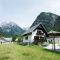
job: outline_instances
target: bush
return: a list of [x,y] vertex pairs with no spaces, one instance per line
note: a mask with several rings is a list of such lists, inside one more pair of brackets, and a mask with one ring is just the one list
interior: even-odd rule
[[15,41],[17,37],[15,34],[13,37],[12,35],[12,42],[16,42]]

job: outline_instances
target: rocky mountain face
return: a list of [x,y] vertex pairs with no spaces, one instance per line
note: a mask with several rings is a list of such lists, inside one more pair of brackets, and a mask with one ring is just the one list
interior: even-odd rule
[[58,31],[60,31],[60,16],[57,15],[52,13],[47,12],[43,12],[39,14],[36,19],[31,26],[31,27],[39,23],[42,23],[44,27],[45,27],[47,31],[53,30]]
[[16,24],[12,22],[8,23],[3,23],[0,28],[0,33],[10,35],[18,35],[24,32],[24,30]]

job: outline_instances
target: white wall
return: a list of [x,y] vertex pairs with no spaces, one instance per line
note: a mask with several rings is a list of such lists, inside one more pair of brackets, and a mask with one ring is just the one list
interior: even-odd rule
[[[32,42],[31,38],[32,36],[32,34],[30,35],[27,35],[23,37],[23,42]],[[25,39],[25,37],[27,37],[28,36],[28,40]]]
[[[37,30],[36,30],[32,32],[32,34],[24,36],[23,38],[23,42],[31,42],[31,44],[34,40],[34,36],[36,36],[36,34]],[[25,37],[28,36],[28,40],[25,40]]]
[[[23,37],[23,42],[32,42],[30,43],[34,42],[34,36],[36,36],[37,30],[33,31],[31,35],[27,35]],[[28,40],[25,40],[25,37],[28,36]],[[42,37],[44,37],[46,35],[44,34]],[[42,30],[42,32],[43,32],[43,31]]]
[[[55,38],[55,43],[60,43],[60,36],[56,37]],[[47,40],[48,42],[54,39],[51,37],[47,38]]]
[[34,42],[34,36],[36,36],[37,30],[36,30],[32,32],[32,39]]

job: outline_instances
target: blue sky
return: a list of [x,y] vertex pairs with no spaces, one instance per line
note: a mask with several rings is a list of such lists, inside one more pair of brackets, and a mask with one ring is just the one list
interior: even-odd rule
[[31,25],[36,18],[37,16],[38,15],[42,12],[50,12],[60,15],[60,0],[0,0],[0,23],[3,22],[14,22],[20,26],[23,27],[27,27],[31,26]]

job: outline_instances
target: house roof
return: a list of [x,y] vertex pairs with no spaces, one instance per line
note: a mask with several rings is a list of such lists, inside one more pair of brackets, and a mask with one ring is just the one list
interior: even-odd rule
[[0,42],[11,42],[12,40],[12,38],[10,38],[0,37]]
[[[25,35],[31,33],[39,26],[39,28],[42,27],[44,28],[45,32],[46,30],[43,26],[42,23],[40,23],[34,26],[29,28],[23,35]],[[46,31],[46,33],[47,33],[47,32]]]
[[49,34],[52,33],[60,33],[60,32],[54,31],[52,30],[48,32]]

